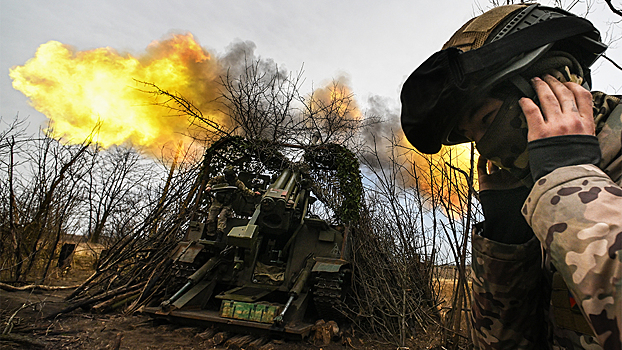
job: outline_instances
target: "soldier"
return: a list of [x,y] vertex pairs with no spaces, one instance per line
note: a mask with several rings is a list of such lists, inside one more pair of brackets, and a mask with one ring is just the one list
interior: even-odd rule
[[498,6],[462,26],[442,48],[418,67],[406,81],[401,92],[403,130],[410,143],[423,153],[437,153],[443,145],[474,141],[480,155],[478,162],[479,195],[486,221],[475,225],[472,240],[473,295],[472,308],[472,338],[477,349],[620,349],[622,342],[622,108],[619,97],[588,91],[591,81],[589,67],[607,47],[601,42],[599,33],[590,22],[559,9],[532,4]]
[[210,236],[216,234],[216,240],[219,242],[223,235],[227,225],[227,219],[232,216],[233,211],[231,206],[234,199],[238,192],[247,197],[260,196],[259,192],[248,189],[244,183],[238,178],[232,166],[227,166],[224,171],[224,175],[217,176],[209,180],[207,184],[206,192],[211,192],[214,187],[223,189],[216,192],[209,210],[207,222],[207,231]]

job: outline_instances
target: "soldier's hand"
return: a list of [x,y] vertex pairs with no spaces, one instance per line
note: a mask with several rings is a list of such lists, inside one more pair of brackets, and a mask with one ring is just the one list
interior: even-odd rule
[[258,196],[262,194],[258,191],[256,191],[254,192],[256,196]]
[[525,115],[528,126],[528,141],[556,136],[585,134],[590,135],[595,135],[595,126],[593,116],[591,93],[580,85],[572,82],[563,83],[547,74],[543,79],[533,77],[532,82],[540,103],[540,108],[530,98],[522,98],[519,102],[521,108]]
[[207,192],[210,192],[212,188],[209,186],[205,189]]
[[480,154],[477,165],[477,172],[480,191],[487,190],[503,190],[516,188],[523,185],[519,180],[506,170],[501,169],[493,164]]

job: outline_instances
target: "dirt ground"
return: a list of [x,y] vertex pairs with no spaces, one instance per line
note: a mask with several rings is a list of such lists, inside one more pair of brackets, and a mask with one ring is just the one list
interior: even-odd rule
[[[64,299],[73,291],[69,289],[50,291],[7,291],[0,288],[0,350],[9,349],[158,349],[166,350],[173,349],[282,350],[373,350],[396,349],[396,345],[379,343],[348,329],[343,329],[326,344],[326,340],[312,333],[308,338],[300,340],[282,339],[266,339],[258,343],[247,343],[259,337],[249,335],[244,343],[243,334],[228,334],[224,337],[217,335],[221,330],[213,326],[189,327],[170,323],[141,314],[127,315],[120,313],[100,314],[80,309],[49,319],[48,316],[56,314],[69,305]],[[71,269],[66,271],[53,271],[46,284],[58,286],[77,286],[93,272],[94,257],[97,252],[90,247],[82,249],[74,256]],[[427,334],[422,334],[420,338],[407,340],[408,347],[401,350],[436,349],[445,349],[440,346],[438,332],[430,329]]]
[[[187,327],[153,319],[146,315],[98,314],[79,309],[70,313],[48,320],[46,316],[57,313],[68,305],[63,299],[72,291],[8,291],[0,290],[0,312],[1,326],[4,334],[0,339],[0,349],[179,349],[227,349],[232,350],[253,349],[253,346],[235,344],[226,340],[236,335],[230,334],[223,340],[213,335],[220,330],[209,331],[210,327]],[[395,349],[395,346],[371,341],[366,341],[348,332],[339,337],[333,338],[328,345],[314,340],[313,335],[303,340],[271,339],[261,346],[254,346],[258,350],[330,350],[355,349],[374,350]],[[442,349],[434,345],[437,341],[431,340],[411,340],[410,349]],[[9,321],[13,325],[10,332],[6,332]]]

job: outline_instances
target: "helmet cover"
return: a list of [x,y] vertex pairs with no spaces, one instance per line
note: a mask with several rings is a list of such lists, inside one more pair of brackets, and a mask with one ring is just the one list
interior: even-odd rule
[[[547,70],[554,72],[556,68],[564,69],[560,64],[544,69],[531,69],[554,47],[565,40],[572,44],[569,50],[565,49],[568,45],[562,47],[563,51],[570,51],[581,59],[581,64],[573,58],[572,74],[583,76],[589,82],[589,67],[606,48],[600,41],[600,35],[590,22],[562,10],[542,6],[521,4],[497,7],[469,21],[458,30],[443,47],[443,49],[430,57],[414,72],[404,84],[401,95],[402,107],[402,126],[409,141],[422,153],[437,153],[442,144],[449,145],[471,141],[454,130],[459,118],[480,101],[491,94],[495,88],[508,82],[516,87],[522,96],[535,97],[528,81],[522,75],[529,79]],[[484,68],[469,74],[466,56],[470,57]],[[511,54],[505,49],[509,44],[513,48]]]

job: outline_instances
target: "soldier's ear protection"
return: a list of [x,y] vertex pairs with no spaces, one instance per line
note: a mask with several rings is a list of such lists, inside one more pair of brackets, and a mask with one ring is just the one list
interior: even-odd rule
[[[461,102],[470,100],[477,93],[481,94],[482,88],[486,89],[487,81],[491,85],[503,78],[496,75],[509,73],[499,72],[495,68],[513,61],[515,65],[527,65],[546,53],[554,42],[576,35],[596,31],[589,20],[577,17],[558,17],[520,30],[479,48],[465,52],[453,47],[436,52],[419,66],[404,83],[400,97],[402,105],[401,117],[402,127],[409,142],[421,152],[431,154],[438,152],[443,144],[451,145],[469,141],[463,136],[453,131],[457,122],[457,116],[464,112],[464,106]],[[498,73],[491,76],[490,71]],[[533,90],[527,81],[528,88]]]
[[544,74],[549,74],[561,82],[573,82],[582,85],[585,89],[590,90],[589,77],[589,68],[585,68],[588,74],[585,74],[584,69],[574,56],[564,51],[558,51],[554,48],[540,58],[531,66],[521,73],[510,77],[508,81],[521,97],[527,97],[531,99],[540,107],[538,97],[529,80],[535,77],[543,78]]

